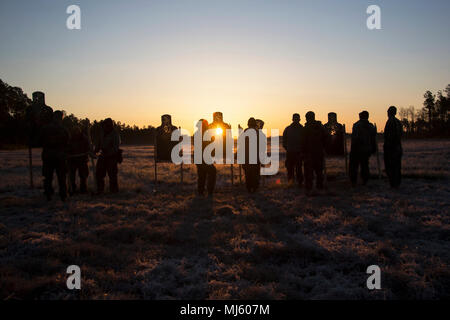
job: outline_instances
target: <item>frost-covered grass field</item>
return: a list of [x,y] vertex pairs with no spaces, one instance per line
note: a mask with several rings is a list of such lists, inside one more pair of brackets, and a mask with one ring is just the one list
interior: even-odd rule
[[[39,150],[34,150],[36,190],[28,189],[27,154],[25,150],[0,152],[0,299],[255,299],[425,299],[450,298],[450,217],[449,208],[450,190],[449,177],[450,140],[432,141],[404,141],[405,155],[403,161],[404,180],[400,190],[390,190],[385,178],[371,180],[368,186],[352,189],[345,176],[343,159],[327,160],[329,180],[326,191],[308,198],[300,188],[287,188],[285,168],[281,164],[279,174],[266,179],[258,194],[248,195],[243,185],[230,186],[230,167],[219,166],[217,191],[213,198],[196,197],[196,173],[194,165],[184,167],[184,185],[179,185],[179,165],[159,164],[160,184],[153,185],[153,147],[124,147],[125,162],[120,166],[120,194],[100,196],[76,195],[63,204],[56,197],[50,204],[42,197],[41,167]],[[73,264],[80,265],[82,274],[82,289],[76,292],[66,289],[66,267]],[[368,291],[366,268],[374,264],[380,266],[382,273],[381,290]],[[371,158],[372,175],[376,178],[376,157]]]

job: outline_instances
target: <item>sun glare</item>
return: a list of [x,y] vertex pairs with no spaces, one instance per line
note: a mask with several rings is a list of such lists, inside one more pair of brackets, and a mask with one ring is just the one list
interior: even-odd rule
[[222,135],[223,133],[223,129],[219,127],[217,128],[216,129],[216,135]]

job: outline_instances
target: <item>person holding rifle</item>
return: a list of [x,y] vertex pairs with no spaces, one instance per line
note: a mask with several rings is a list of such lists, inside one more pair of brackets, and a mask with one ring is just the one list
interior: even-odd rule
[[75,126],[72,131],[69,141],[68,156],[69,178],[70,186],[69,192],[73,194],[77,192],[76,177],[77,171],[78,173],[80,182],[79,193],[87,193],[87,181],[89,173],[88,164],[88,157],[91,151],[89,142],[88,137],[82,132],[81,127]]
[[388,177],[391,188],[398,188],[401,183],[401,168],[402,148],[401,139],[403,130],[402,123],[395,117],[398,109],[394,106],[390,106],[387,112],[388,114],[388,119],[385,126],[384,133],[384,161],[385,165],[386,173]]
[[310,111],[305,114],[306,120],[303,132],[303,137],[301,141],[301,151],[304,156],[305,166],[305,194],[308,196],[312,194],[313,180],[315,173],[316,181],[316,188],[320,190],[324,187],[323,183],[324,179],[324,161],[325,149],[327,141],[327,134],[321,122],[316,120],[314,112]]

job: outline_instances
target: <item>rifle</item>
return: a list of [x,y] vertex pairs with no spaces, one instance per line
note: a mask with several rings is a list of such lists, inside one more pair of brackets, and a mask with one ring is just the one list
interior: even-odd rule
[[324,181],[324,185],[326,189],[327,186],[327,178],[326,161],[326,152],[324,152],[323,161],[323,165]]
[[[237,164],[239,165],[239,184],[242,185],[242,166],[241,164]],[[238,145],[237,143],[239,139],[239,137],[243,130],[241,126],[240,125],[239,123],[238,126],[238,138],[236,142],[236,147],[238,147]],[[236,148],[236,160],[238,159],[237,155],[238,156],[237,152],[238,148]]]
[[96,169],[94,161],[94,158],[96,158],[95,152],[94,151],[92,139],[90,130],[91,128],[90,122],[87,126],[87,134],[89,145],[90,152],[89,153],[88,152],[91,163],[91,167],[93,178],[93,183],[96,190],[97,190],[98,186],[97,188],[96,172]]
[[239,183],[241,186],[242,182],[242,167],[240,163],[239,165]]
[[344,143],[344,148],[345,166],[345,172],[347,176],[348,174],[348,157],[347,144],[346,127],[344,123],[343,128],[344,132],[343,145]]
[[154,181],[155,187],[157,184],[157,151],[157,142],[156,131],[154,131]]
[[230,167],[231,181],[231,185],[234,186],[234,176],[233,163],[231,163]]
[[[183,182],[183,160],[181,161],[180,170],[180,183],[182,186]],[[183,156],[183,150],[181,147],[181,156]],[[178,130],[182,131],[181,130],[181,127],[179,125]],[[182,139],[182,137],[179,138]]]
[[28,150],[29,164],[29,172],[30,184],[30,188],[33,189],[34,187],[33,178],[33,174],[32,157],[32,151],[31,142],[30,142]]

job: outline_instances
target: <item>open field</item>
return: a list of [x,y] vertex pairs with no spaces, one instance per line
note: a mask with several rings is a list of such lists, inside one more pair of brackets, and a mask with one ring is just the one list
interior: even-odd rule
[[[34,150],[35,179],[38,189],[28,189],[27,154],[25,150],[0,152],[0,299],[220,299],[423,299],[450,298],[450,166],[450,140],[404,141],[403,184],[399,190],[390,189],[385,178],[371,180],[368,186],[352,189],[345,176],[343,159],[327,159],[329,181],[327,190],[312,197],[306,197],[301,189],[286,187],[286,173],[282,160],[279,174],[267,178],[258,194],[248,195],[243,185],[230,186],[230,166],[219,166],[217,192],[213,198],[196,197],[196,166],[184,166],[184,185],[179,184],[179,165],[159,164],[160,184],[153,185],[153,147],[124,147],[124,162],[120,167],[119,194],[102,196],[76,195],[63,204],[57,197],[50,203],[44,200],[40,172],[39,150]],[[69,291],[65,286],[67,265],[78,264],[82,271],[82,289],[78,292]],[[374,264],[380,266],[382,273],[382,289],[371,291],[366,288],[366,267]],[[371,158],[371,174],[376,177],[376,157]],[[234,170],[236,184],[238,170],[236,164]]]

